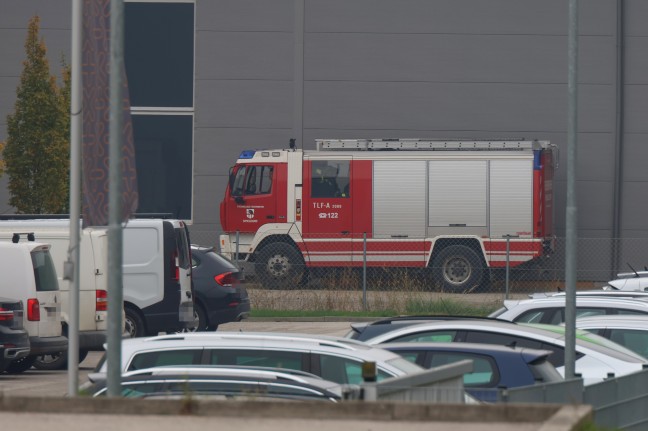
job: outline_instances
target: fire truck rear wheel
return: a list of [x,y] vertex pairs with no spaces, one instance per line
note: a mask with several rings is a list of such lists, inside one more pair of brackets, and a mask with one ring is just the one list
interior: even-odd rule
[[474,250],[466,246],[460,245],[452,245],[441,250],[434,260],[433,265],[433,271],[436,279],[441,282],[444,291],[461,292],[469,292],[479,287],[482,281],[484,272],[484,266],[481,258]]
[[292,246],[286,243],[273,243],[265,246],[260,250],[258,255],[256,272],[259,274],[261,283],[268,288],[292,289],[297,287],[301,282],[304,277],[305,267],[303,259],[300,253]]

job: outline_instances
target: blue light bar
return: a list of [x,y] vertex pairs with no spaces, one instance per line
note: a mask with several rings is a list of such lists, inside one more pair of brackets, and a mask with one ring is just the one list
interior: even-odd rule
[[244,150],[246,151],[242,151],[239,157],[239,159],[251,159],[254,157],[255,153],[255,151],[253,150]]
[[534,150],[534,154],[533,169],[536,170],[541,170],[542,168],[542,154],[541,150]]

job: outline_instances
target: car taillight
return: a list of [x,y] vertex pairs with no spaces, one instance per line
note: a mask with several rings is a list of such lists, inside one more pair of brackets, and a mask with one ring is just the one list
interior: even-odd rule
[[178,253],[175,249],[171,256],[171,263],[170,261],[171,269],[171,275],[173,280],[175,281],[179,281],[180,275],[180,273],[178,263]]
[[107,311],[108,306],[107,295],[107,291],[103,290],[96,290],[96,311]]
[[37,298],[29,298],[27,301],[27,319],[30,321],[40,321],[40,309],[39,302]]
[[8,310],[4,308],[0,307],[0,322],[11,322],[14,318],[14,314],[13,310]]
[[219,285],[229,287],[227,286],[231,286],[235,281],[235,278],[233,273],[231,272],[227,272],[225,273],[219,274],[214,277],[215,280]]

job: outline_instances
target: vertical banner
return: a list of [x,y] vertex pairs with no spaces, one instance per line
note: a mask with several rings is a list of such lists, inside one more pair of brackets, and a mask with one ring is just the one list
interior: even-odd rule
[[[83,201],[82,210],[84,226],[108,226],[109,201],[109,108],[110,8],[110,0],[84,0],[83,7],[82,71],[83,79],[82,186]],[[128,87],[125,69],[121,69],[123,96],[122,105],[123,109],[122,172],[122,221],[126,220],[136,211],[138,203],[137,179]]]

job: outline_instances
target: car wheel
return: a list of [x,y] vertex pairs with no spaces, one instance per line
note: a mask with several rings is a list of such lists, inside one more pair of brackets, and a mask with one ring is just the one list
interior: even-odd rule
[[466,246],[460,245],[452,245],[441,250],[434,260],[433,265],[433,271],[436,280],[440,282],[444,291],[449,291],[457,293],[469,292],[478,287],[482,280],[484,272],[484,266],[481,258],[474,250]]
[[204,309],[201,305],[194,305],[194,319],[198,322],[197,325],[198,326],[185,328],[176,332],[180,333],[189,332],[202,332],[211,330],[207,320],[207,315]]
[[261,283],[268,288],[279,288],[290,289],[295,287],[302,282],[305,272],[305,266],[302,255],[292,246],[286,243],[273,243],[265,246],[260,250],[257,257],[255,270]]
[[135,310],[130,307],[125,307],[125,323],[126,331],[130,338],[141,337],[146,335],[146,331],[144,322],[139,313]]
[[33,365],[35,369],[46,370],[61,370],[67,368],[68,359],[67,356],[67,352],[58,352],[39,356],[37,356],[35,361]]
[[33,365],[37,358],[37,356],[27,356],[20,359],[13,361],[6,370],[7,373],[12,374],[17,374],[22,373],[30,369]]
[[[67,368],[68,363],[67,352],[59,352],[45,355],[37,356],[35,361],[33,365],[35,369],[46,370],[62,370]],[[80,364],[86,358],[88,354],[88,350],[79,350],[78,361]]]

